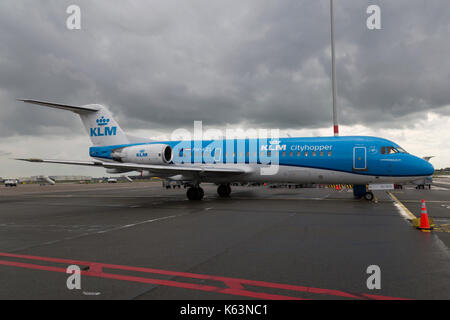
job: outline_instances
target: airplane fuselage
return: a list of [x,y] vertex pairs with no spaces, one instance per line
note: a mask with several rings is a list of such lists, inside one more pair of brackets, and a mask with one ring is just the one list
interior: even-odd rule
[[52,163],[97,167],[102,167],[112,174],[136,171],[147,176],[157,176],[169,180],[175,180],[188,187],[187,196],[189,200],[201,200],[205,194],[200,185],[203,181],[219,184],[217,192],[220,197],[228,197],[231,193],[230,182],[251,182],[341,184],[354,184],[353,191],[355,198],[373,199],[373,194],[365,188],[367,184],[398,183],[405,183],[428,177],[433,174],[434,168],[429,162],[408,153],[392,141],[376,137],[358,136],[296,138],[247,139],[160,141],[154,141],[128,136],[120,127],[106,107],[98,104],[75,106],[28,99],[20,99],[24,102],[52,108],[70,111],[79,115],[93,145],[88,152],[95,161],[38,159],[34,158],[18,159],[29,162]]
[[[215,167],[240,167],[248,169],[248,174],[236,177],[234,181],[312,183],[343,183],[358,184],[381,183],[402,183],[431,175],[434,171],[432,165],[420,158],[405,152],[394,142],[381,138],[361,136],[337,137],[287,138],[281,138],[274,141],[260,141],[256,139],[244,139],[211,141],[171,141],[153,142],[149,144],[167,144],[173,149],[173,156],[172,163],[178,165],[210,164]],[[111,154],[115,149],[133,146],[143,146],[147,144],[125,144],[90,148],[90,156],[99,159],[113,160]],[[261,174],[259,168],[270,164],[279,166],[275,174]],[[206,178],[200,181],[221,182],[219,178],[210,179]],[[222,182],[231,182],[228,177]],[[388,152],[393,148],[396,152]]]

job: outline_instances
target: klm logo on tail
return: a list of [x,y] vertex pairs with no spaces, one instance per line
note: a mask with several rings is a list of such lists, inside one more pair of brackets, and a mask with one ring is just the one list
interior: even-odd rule
[[98,127],[92,128],[90,128],[90,137],[95,136],[93,137],[102,136],[116,136],[117,132],[117,127],[115,126],[109,127],[108,125],[110,121],[110,119],[106,119],[103,115],[102,117],[96,120]]

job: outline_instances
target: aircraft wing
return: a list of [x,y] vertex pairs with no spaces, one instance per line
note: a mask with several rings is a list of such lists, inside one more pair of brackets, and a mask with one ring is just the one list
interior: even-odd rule
[[23,161],[42,163],[49,163],[73,165],[77,165],[99,167],[103,167],[109,169],[124,169],[132,171],[138,171],[147,170],[156,175],[172,176],[177,174],[190,175],[210,176],[237,175],[251,172],[251,168],[239,168],[221,167],[205,164],[194,166],[186,165],[182,166],[176,165],[154,165],[142,164],[128,163],[106,162],[94,160],[94,161],[59,160],[58,160],[28,158],[30,159],[15,159]]

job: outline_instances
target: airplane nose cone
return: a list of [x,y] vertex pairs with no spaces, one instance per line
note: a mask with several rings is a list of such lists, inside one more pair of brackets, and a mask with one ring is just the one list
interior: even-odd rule
[[410,168],[412,175],[419,176],[430,176],[434,173],[434,169],[433,165],[429,162],[419,157],[413,156],[412,160],[410,163]]
[[424,164],[423,162],[423,168],[425,169],[423,169],[425,173],[424,175],[429,176],[433,174],[434,172],[434,167],[429,161],[423,160]]

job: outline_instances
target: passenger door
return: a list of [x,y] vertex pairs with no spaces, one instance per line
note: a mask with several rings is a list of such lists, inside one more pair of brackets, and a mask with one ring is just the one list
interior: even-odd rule
[[366,147],[354,147],[353,150],[353,170],[356,171],[362,171],[367,170],[367,154]]

